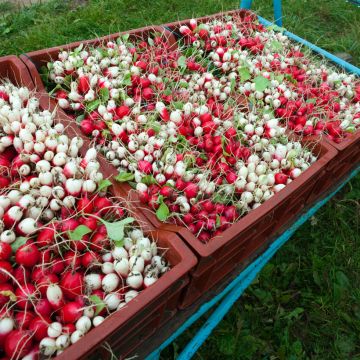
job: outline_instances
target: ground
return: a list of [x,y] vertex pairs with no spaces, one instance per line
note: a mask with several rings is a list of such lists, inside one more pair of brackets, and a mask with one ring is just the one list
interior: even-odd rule
[[[258,278],[197,353],[196,358],[203,359],[360,359],[360,176],[357,176],[342,192],[301,228],[266,267]],[[55,0],[13,12],[13,4],[0,2],[0,55],[15,54],[43,48],[151,24],[159,24],[179,19],[215,13],[222,10],[236,9],[238,1],[228,0],[161,0],[145,1],[123,0],[88,1],[84,0],[70,1]],[[360,65],[360,9],[342,0],[288,0],[284,2],[284,27],[332,52],[345,52],[351,55],[355,65]],[[193,335],[200,323],[199,322],[164,352],[163,359],[172,359]],[[272,2],[268,0],[255,0],[254,4],[260,15],[270,19]]]

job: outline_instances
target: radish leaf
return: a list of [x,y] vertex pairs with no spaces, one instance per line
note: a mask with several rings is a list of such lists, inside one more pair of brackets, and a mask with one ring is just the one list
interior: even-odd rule
[[115,175],[114,179],[119,182],[125,182],[130,181],[134,179],[134,174],[125,172],[121,172],[116,176]]
[[17,237],[15,241],[12,244],[11,242],[11,246],[13,253],[21,246],[25,244],[28,239],[27,237]]
[[270,85],[270,81],[266,78],[262,76],[257,76],[254,80],[255,86],[255,90],[261,92],[263,91]]
[[72,231],[68,231],[68,233],[69,239],[78,241],[82,239],[83,236],[91,232],[91,229],[88,227],[84,225],[79,225],[76,229]]
[[184,56],[180,56],[177,61],[178,66],[182,68],[186,68],[187,67],[186,62],[186,57]]
[[104,179],[100,181],[98,185],[98,189],[97,189],[99,192],[103,190],[104,190],[108,189],[106,188],[112,185],[112,182],[111,181],[107,179]]
[[159,207],[156,212],[156,214],[157,218],[161,221],[166,221],[169,216],[170,212],[168,206],[163,202],[162,201]]
[[118,242],[123,240],[124,236],[124,230],[125,226],[135,221],[135,219],[131,217],[129,217],[122,220],[115,222],[111,223],[106,221],[102,219],[98,219],[105,225],[106,228],[108,237],[112,240]]
[[246,67],[239,67],[238,70],[238,74],[239,72],[241,82],[244,82],[250,79],[251,77],[251,75],[249,69]]
[[89,298],[92,303],[96,306],[95,315],[97,315],[105,308],[105,304],[104,302],[99,296],[95,295],[90,295]]
[[108,101],[110,97],[109,89],[105,87],[103,88],[101,88],[99,92],[99,95],[101,99],[104,103]]

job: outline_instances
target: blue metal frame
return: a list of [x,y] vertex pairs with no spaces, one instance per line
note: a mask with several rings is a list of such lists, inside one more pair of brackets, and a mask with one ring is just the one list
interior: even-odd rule
[[[205,341],[249,285],[250,285],[259,273],[281,247],[289,240],[296,230],[306,222],[310,218],[339,191],[343,188],[345,184],[360,172],[360,166],[358,166],[344,181],[339,187],[325,198],[316,203],[309,211],[294,222],[280,237],[275,240],[267,250],[246,268],[219,294],[208,302],[203,304],[196,313],[195,313],[188,319],[162,344],[145,359],[150,360],[155,360],[159,358],[161,351],[169,345],[209,310],[222,300],[220,304],[193,338],[178,357],[179,360],[190,360]],[[360,69],[307,41],[288,31],[284,30],[284,34],[290,38],[308,47],[315,52],[327,58],[347,71],[360,76]],[[274,12],[274,21],[277,26],[282,26],[282,11],[281,0],[273,0]],[[250,9],[252,4],[252,0],[241,0],[240,8]],[[275,24],[259,16],[258,17],[260,23],[268,27]]]

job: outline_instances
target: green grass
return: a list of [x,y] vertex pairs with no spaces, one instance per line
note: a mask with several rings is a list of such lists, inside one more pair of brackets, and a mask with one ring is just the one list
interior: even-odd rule
[[[235,305],[197,354],[197,359],[360,359],[360,176],[357,176],[341,193],[300,229],[287,245],[282,248],[240,300]],[[157,24],[193,16],[199,16],[236,8],[239,2],[231,0],[190,0],[168,1],[164,0],[142,1],[127,0],[83,1],[63,1],[57,0],[16,11],[9,5],[0,4],[0,55],[15,54],[48,47],[146,25]],[[360,65],[360,9],[342,0],[288,0],[284,2],[284,25],[291,31],[332,52],[347,52],[352,55],[354,64]],[[163,353],[163,359],[173,359],[202,323],[198,322]],[[254,0],[255,6],[261,16],[272,18],[271,0]]]

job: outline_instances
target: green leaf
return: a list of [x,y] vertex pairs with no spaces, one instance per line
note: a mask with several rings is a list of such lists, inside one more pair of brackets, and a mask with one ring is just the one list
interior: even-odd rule
[[239,67],[238,70],[238,74],[239,72],[241,82],[244,82],[250,79],[251,78],[251,74],[250,73],[249,68],[245,67]]
[[137,185],[137,183],[135,182],[129,181],[128,184],[134,189],[136,189]]
[[73,240],[78,241],[82,239],[84,235],[88,234],[89,233],[93,231],[88,227],[84,225],[79,225],[76,229],[72,231],[68,231],[68,233],[69,239]]
[[76,123],[80,124],[83,119],[84,121],[85,115],[86,114],[81,114],[83,115],[79,115],[76,119]]
[[102,101],[103,102],[107,102],[109,100],[110,96],[109,89],[105,87],[103,88],[101,88],[99,92],[99,95]]
[[156,132],[154,133],[159,133],[161,129],[161,124],[159,122],[155,122],[151,124],[151,128]]
[[314,103],[315,105],[316,101],[316,98],[309,98],[311,99],[307,99],[306,102],[307,103]]
[[172,103],[175,108],[175,109],[182,110],[184,105],[183,102],[181,102],[177,101],[179,102],[174,102]]
[[111,181],[107,179],[105,179],[101,180],[98,184],[98,189],[97,189],[99,192],[103,190],[104,190],[108,189],[106,188],[112,185],[112,182]]
[[221,226],[221,222],[220,215],[217,214],[216,217],[216,226],[217,228]]
[[124,77],[122,81],[122,85],[126,86],[130,86],[132,85],[131,78],[131,74],[129,73],[127,73]]
[[128,42],[127,41],[129,38],[130,34],[127,33],[127,34],[122,35],[121,38],[124,42]]
[[95,295],[90,295],[89,298],[90,301],[96,306],[95,315],[97,315],[104,309],[106,305],[105,303],[99,296]]
[[255,90],[261,92],[265,90],[271,83],[270,82],[268,79],[262,76],[257,76],[254,80],[255,86]]
[[274,80],[276,80],[280,83],[282,83],[284,79],[284,75],[283,74],[279,74],[279,75],[274,76]]
[[231,93],[232,92],[234,92],[236,84],[236,82],[234,78],[232,78],[230,84]]
[[11,242],[11,246],[13,253],[16,252],[17,249],[21,246],[25,244],[28,239],[27,237],[17,237],[15,241],[12,244]]
[[187,60],[185,56],[180,56],[177,61],[178,66],[182,68],[186,68],[187,67],[186,60]]
[[102,219],[98,219],[105,225],[106,228],[108,237],[112,240],[117,242],[121,242],[124,238],[124,230],[125,226],[135,221],[135,219],[131,217],[129,217],[122,220],[115,222],[111,223]]
[[125,182],[133,180],[135,178],[134,174],[126,172],[121,172],[116,176],[115,175],[114,179],[119,182]]
[[97,99],[91,102],[86,105],[86,111],[90,113],[91,112],[95,111],[101,104],[101,100],[99,99]]
[[152,38],[149,37],[148,39],[148,43],[150,46],[154,46],[154,42]]
[[147,175],[143,177],[142,176],[141,182],[147,185],[157,184],[157,182],[155,178],[151,175]]
[[162,201],[159,207],[156,212],[156,214],[157,218],[161,221],[166,221],[168,219],[170,212],[168,206],[163,202]]
[[270,45],[271,46],[271,50],[274,51],[278,51],[283,49],[283,46],[281,42],[274,40],[273,40]]

